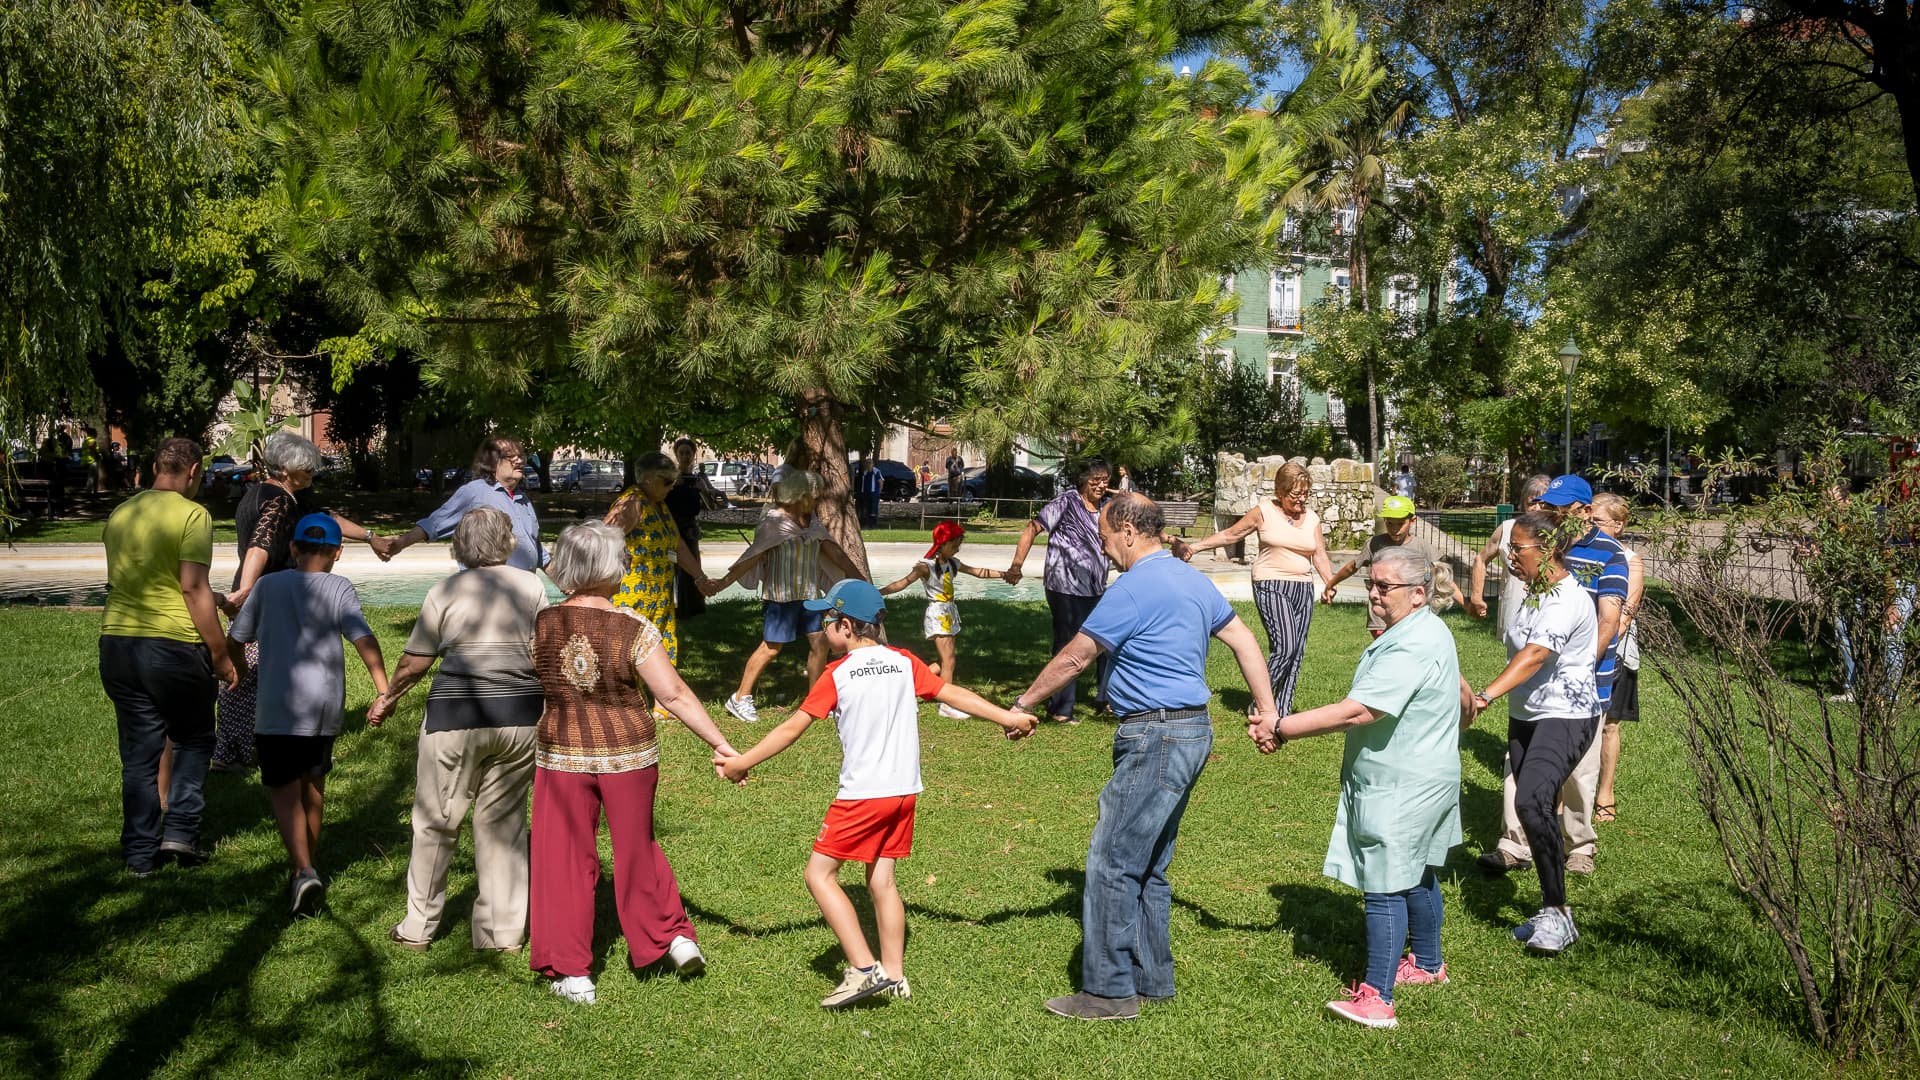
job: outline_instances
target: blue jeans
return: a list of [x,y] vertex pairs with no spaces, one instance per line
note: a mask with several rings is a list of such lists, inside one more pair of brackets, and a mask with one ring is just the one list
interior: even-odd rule
[[1099,797],[1099,817],[1089,844],[1083,901],[1082,990],[1103,997],[1171,997],[1174,991],[1170,930],[1171,889],[1165,875],[1172,857],[1179,824],[1211,748],[1213,733],[1209,717],[1186,720],[1127,722],[1118,727],[1113,745],[1114,773]]
[[1365,916],[1368,956],[1365,982],[1379,992],[1382,999],[1390,1003],[1398,965],[1411,936],[1411,946],[1415,961],[1424,971],[1435,972],[1441,968],[1440,931],[1443,920],[1443,905],[1433,868],[1428,867],[1420,883],[1411,889],[1395,893],[1365,893]]
[[[99,639],[99,669],[103,687],[116,712],[122,772],[123,856],[128,867],[142,872],[153,868],[161,840],[197,843],[204,806],[203,787],[215,739],[215,683],[206,647],[167,639],[105,635]],[[173,768],[166,808],[163,813],[156,785],[160,758],[168,739],[174,743]]]

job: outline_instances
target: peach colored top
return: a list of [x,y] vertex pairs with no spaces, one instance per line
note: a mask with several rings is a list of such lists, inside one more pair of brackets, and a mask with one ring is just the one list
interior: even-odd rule
[[1252,581],[1292,581],[1311,582],[1313,578],[1312,556],[1321,541],[1320,519],[1314,510],[1307,508],[1297,523],[1291,521],[1275,500],[1269,499],[1259,504],[1261,514],[1257,532],[1259,543],[1258,553],[1252,568]]

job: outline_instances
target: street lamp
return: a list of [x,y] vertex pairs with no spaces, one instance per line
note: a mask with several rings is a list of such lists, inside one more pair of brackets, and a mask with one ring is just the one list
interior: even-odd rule
[[1571,474],[1571,394],[1572,382],[1583,353],[1576,344],[1571,334],[1557,353],[1560,364],[1565,376],[1565,426],[1563,446],[1563,474]]

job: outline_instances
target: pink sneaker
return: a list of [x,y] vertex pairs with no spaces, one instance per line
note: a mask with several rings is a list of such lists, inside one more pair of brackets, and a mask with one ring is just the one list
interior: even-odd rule
[[1382,999],[1375,988],[1365,983],[1358,983],[1349,990],[1347,999],[1327,1003],[1327,1009],[1341,1018],[1373,1028],[1393,1028],[1398,1026],[1393,1006]]
[[1395,985],[1410,984],[1445,984],[1449,982],[1445,962],[1437,971],[1429,972],[1419,967],[1412,956],[1408,954],[1401,958],[1395,977]]

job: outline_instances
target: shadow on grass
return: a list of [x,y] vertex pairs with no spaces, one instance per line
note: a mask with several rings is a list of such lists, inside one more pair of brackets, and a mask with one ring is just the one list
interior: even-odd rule
[[1582,938],[1600,949],[1652,951],[1669,969],[1671,978],[1647,978],[1646,965],[1630,954],[1614,964],[1596,965],[1587,975],[1599,989],[1658,1007],[1728,1017],[1754,1014],[1810,1040],[1814,1035],[1797,997],[1787,986],[1788,961],[1780,944],[1759,922],[1750,902],[1725,880],[1711,879],[1654,883],[1615,894],[1578,912]]
[[1293,955],[1322,964],[1344,982],[1352,982],[1361,977],[1365,967],[1366,943],[1363,899],[1357,891],[1316,883],[1282,883],[1273,885],[1269,889],[1278,906],[1278,925],[1291,935]]
[[[469,1062],[427,1055],[409,1041],[393,1039],[382,1002],[384,965],[361,929],[324,911],[318,917],[349,942],[347,956],[331,955],[314,963],[315,990],[285,1022],[263,1023],[256,1018],[251,995],[256,972],[287,931],[286,872],[279,859],[249,868],[217,861],[201,869],[166,868],[145,881],[126,876],[116,852],[85,845],[40,848],[26,857],[39,865],[15,878],[25,885],[4,904],[4,924],[29,931],[10,935],[0,973],[9,986],[46,986],[48,992],[18,996],[0,1018],[0,1031],[36,1069],[68,1057],[73,1035],[68,990],[80,991],[105,966],[159,966],[151,977],[165,984],[156,997],[113,1014],[111,1026],[98,1029],[108,1045],[89,1075],[113,1080],[147,1073],[179,1054],[205,1071],[256,1053],[277,1053],[306,1042],[302,1022],[317,1010],[362,1009],[373,1018],[363,1040],[334,1041],[326,1072],[452,1076],[466,1073]],[[319,861],[330,876],[379,857],[370,838],[389,833],[411,799],[411,773],[382,781],[369,793],[333,804],[347,813],[329,822]],[[164,947],[168,924],[206,917],[209,891],[255,898],[253,912],[195,972],[174,980],[147,951]],[[241,781],[210,785],[206,835],[225,837],[260,826],[265,797],[258,784]],[[129,894],[133,901],[101,915],[102,901]],[[54,971],[72,973],[49,987],[48,978]],[[342,863],[340,852],[369,852]]]

